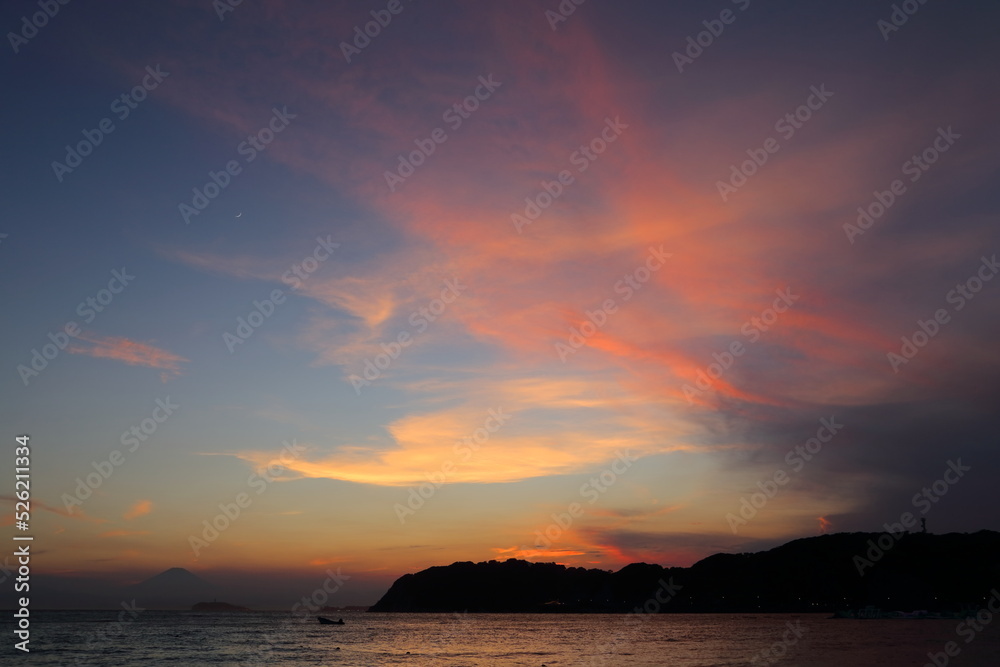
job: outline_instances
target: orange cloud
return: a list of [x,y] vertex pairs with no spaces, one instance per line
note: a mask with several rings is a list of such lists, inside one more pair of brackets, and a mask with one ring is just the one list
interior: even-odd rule
[[308,564],[312,566],[324,566],[331,565],[339,563],[344,563],[346,559],[327,559],[317,558],[309,561]]
[[153,503],[149,500],[139,500],[126,512],[122,515],[124,519],[134,519],[148,514],[152,511]]
[[[439,381],[424,385],[424,391],[432,391],[437,400],[424,411],[417,410],[388,424],[389,442],[365,446],[350,444],[325,449],[314,443],[306,456],[276,461],[271,451],[242,451],[235,454],[258,469],[277,461],[295,476],[334,479],[393,486],[420,484],[432,477],[448,483],[487,483],[510,482],[541,476],[597,471],[610,465],[621,456],[635,458],[654,453],[696,450],[695,446],[684,441],[688,428],[683,421],[661,424],[639,397],[626,395],[609,401],[606,378],[553,378],[513,375],[480,381],[473,387],[462,381]],[[587,412],[576,420],[546,415],[579,410]],[[446,409],[436,404],[445,399],[453,404]]]
[[112,530],[101,533],[99,537],[118,537],[131,536],[146,535],[150,534],[150,531],[141,531],[119,530]]
[[179,364],[190,360],[154,346],[150,344],[133,341],[127,338],[110,336],[106,337],[81,334],[76,338],[91,345],[74,345],[69,348],[69,352],[118,361],[131,365],[145,366],[151,368],[162,369],[176,375],[180,374]]
[[507,549],[494,548],[491,550],[506,557],[526,560],[539,559],[547,560],[567,558],[586,555],[586,552],[569,549],[525,549],[515,547]]

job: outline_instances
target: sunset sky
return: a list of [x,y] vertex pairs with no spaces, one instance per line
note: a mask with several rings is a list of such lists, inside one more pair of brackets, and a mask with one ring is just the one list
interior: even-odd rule
[[[14,436],[32,436],[32,524],[39,574],[132,582],[176,566],[210,577],[242,572],[284,573],[316,580],[331,566],[351,575],[342,603],[372,603],[396,576],[433,565],[513,557],[611,569],[636,561],[685,566],[718,551],[752,551],[823,532],[876,531],[911,510],[934,532],[1000,529],[994,490],[999,468],[1000,270],[997,4],[989,2],[928,2],[894,17],[893,3],[741,0],[607,3],[539,2],[245,2],[175,1],[158,3],[69,3],[37,30],[23,25],[39,5],[22,0],[4,6],[3,204],[0,245],[4,326],[0,329],[5,533],[13,533]],[[960,459],[969,470],[934,501],[913,499]],[[770,487],[778,470],[788,476],[755,515],[738,524],[741,500]],[[215,539],[198,545],[208,523],[240,497],[246,506]]]

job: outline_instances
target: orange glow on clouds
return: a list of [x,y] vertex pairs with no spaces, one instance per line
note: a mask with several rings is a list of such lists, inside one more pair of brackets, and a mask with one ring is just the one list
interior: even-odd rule
[[[253,417],[301,427],[307,451],[286,460],[243,439],[194,441],[204,454],[228,453],[255,469],[282,465],[278,481],[200,562],[221,562],[238,557],[319,567],[342,562],[338,548],[364,562],[365,539],[392,550],[378,565],[403,563],[412,543],[426,562],[484,552],[506,557],[623,564],[635,560],[689,559],[700,547],[620,540],[606,533],[700,530],[722,534],[748,472],[730,472],[734,456],[752,457],[769,443],[741,439],[743,423],[803,408],[825,415],[827,406],[885,405],[916,393],[946,366],[928,352],[905,379],[886,372],[884,353],[898,343],[898,319],[865,291],[872,285],[904,281],[900,268],[936,255],[975,255],[983,239],[971,233],[887,244],[875,261],[865,260],[844,239],[838,221],[886,177],[874,156],[905,155],[921,122],[939,114],[943,92],[912,112],[831,123],[846,90],[726,203],[713,185],[787,106],[780,87],[767,83],[748,91],[729,90],[665,111],[663,101],[679,91],[671,79],[624,65],[593,26],[579,16],[553,36],[545,22],[527,23],[516,12],[538,14],[536,5],[519,1],[452,17],[477,43],[447,56],[504,83],[395,193],[387,189],[383,173],[439,122],[440,111],[468,92],[476,77],[451,68],[401,75],[387,42],[340,75],[302,65],[298,58],[343,60],[336,41],[307,30],[292,54],[258,48],[235,26],[217,56],[212,54],[156,94],[229,138],[259,129],[262,100],[309,100],[314,110],[267,149],[265,160],[326,189],[358,209],[359,226],[322,219],[345,249],[290,293],[303,308],[253,341],[305,359],[303,374],[345,387],[403,331],[414,340],[354,402],[336,406],[349,420],[357,412],[376,424],[353,430],[323,422],[295,406],[254,406]],[[490,547],[529,538],[542,507],[566,508],[531,484],[534,478],[598,473],[625,451],[670,476],[676,456],[685,470],[675,478],[623,483],[617,504],[600,502],[549,548]],[[289,225],[287,237],[273,247],[236,250],[185,240],[182,249],[157,248],[168,260],[218,276],[280,284],[282,273],[304,254],[313,237]],[[501,538],[465,505],[440,498],[404,529],[390,510],[409,487],[438,480],[446,484],[514,485],[532,489],[518,508]],[[288,547],[259,542],[275,525],[302,539],[317,499],[346,487],[341,481],[376,487],[380,505],[360,510],[367,535],[338,543]],[[831,517],[852,511],[853,493],[832,501],[789,489],[746,529],[755,538],[776,538],[793,530],[832,530]],[[189,360],[149,342],[87,334],[69,352],[180,375]],[[574,178],[544,211],[519,231],[510,221],[564,169]],[[427,329],[417,331],[410,318],[439,294],[446,279],[468,286]],[[581,172],[570,157],[617,118],[627,127]],[[801,297],[753,340],[743,328],[769,308],[781,288]],[[735,341],[748,350],[703,391],[685,393]],[[133,520],[152,513],[152,502],[123,495],[105,515]],[[276,32],[299,32],[300,13],[266,10]],[[594,331],[562,359],[557,345],[569,345],[600,311]],[[651,248],[670,255],[660,268],[648,269]],[[223,61],[242,62],[252,78],[235,77]],[[143,531],[109,530],[104,537],[142,537]],[[491,409],[510,418],[486,431]],[[341,16],[312,17],[325,28],[337,26]],[[357,229],[378,224],[375,244]],[[439,551],[424,551],[423,541],[448,544]],[[664,504],[647,512],[651,496]],[[879,227],[862,241],[876,243]]]

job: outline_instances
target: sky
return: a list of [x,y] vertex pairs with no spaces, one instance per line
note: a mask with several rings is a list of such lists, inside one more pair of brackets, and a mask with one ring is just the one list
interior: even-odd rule
[[0,270],[3,526],[15,535],[15,436],[30,434],[31,532],[39,577],[129,584],[180,566],[208,579],[285,577],[311,589],[332,569],[351,576],[338,594],[342,604],[371,604],[397,576],[434,565],[510,557],[611,570],[638,561],[683,567],[716,552],[752,551],[824,532],[879,531],[908,512],[936,533],[1000,528],[992,487],[998,473],[999,266],[996,3],[961,0],[918,3],[725,0],[714,2],[257,2],[67,3],[46,17],[40,3],[17,0],[0,9],[5,34]]

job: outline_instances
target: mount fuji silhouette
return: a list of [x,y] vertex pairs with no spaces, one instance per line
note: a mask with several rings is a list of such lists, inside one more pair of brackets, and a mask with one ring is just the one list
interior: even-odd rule
[[187,609],[197,602],[216,596],[218,592],[216,587],[200,577],[183,568],[174,567],[129,587],[128,593],[140,601],[141,605],[147,608],[170,609],[170,608]]

